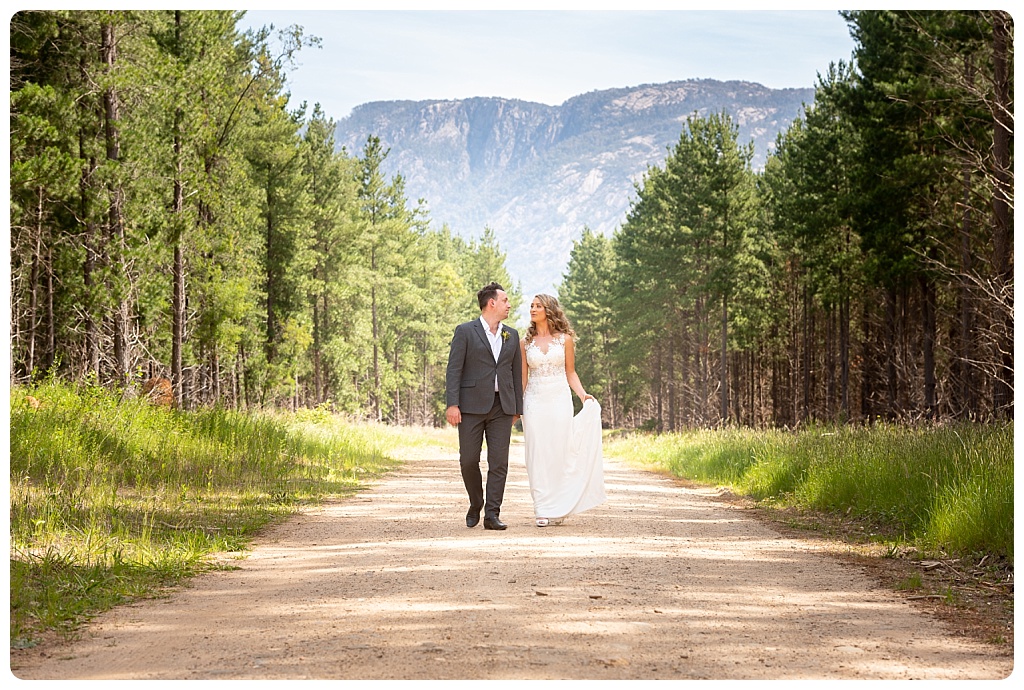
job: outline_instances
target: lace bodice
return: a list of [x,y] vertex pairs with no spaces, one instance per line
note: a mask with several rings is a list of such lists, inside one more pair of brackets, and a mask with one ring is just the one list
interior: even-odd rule
[[533,340],[526,345],[526,357],[529,368],[529,380],[536,378],[560,377],[565,381],[565,334],[559,334],[549,344],[546,352],[542,351],[540,347]]

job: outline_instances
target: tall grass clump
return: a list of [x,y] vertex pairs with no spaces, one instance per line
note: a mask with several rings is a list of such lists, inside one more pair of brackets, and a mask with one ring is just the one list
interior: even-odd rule
[[954,475],[934,497],[933,508],[929,516],[926,533],[931,542],[958,551],[979,551],[1012,554],[1014,509],[1013,482],[1013,437],[1011,433],[968,434],[963,443],[960,460],[953,471]]
[[[215,553],[243,551],[255,532],[273,520],[327,496],[350,494],[394,465],[386,451],[395,444],[393,433],[378,427],[345,422],[319,410],[303,415],[237,412],[220,409],[180,412],[157,408],[142,400],[124,400],[101,387],[68,385],[50,381],[31,389],[15,388],[11,390],[10,435],[11,645],[30,646],[44,631],[70,632],[83,618],[129,597],[144,595],[216,564]],[[28,394],[41,401],[38,407],[28,404]]]
[[659,436],[634,436],[610,442],[606,451],[635,462],[657,466],[673,474],[702,482],[722,484],[757,499],[771,499],[780,504],[865,517],[925,546],[964,553],[982,551],[1012,557],[1013,548],[1013,424],[918,426],[879,425],[811,428],[798,431],[735,429],[690,431]]
[[624,441],[613,441],[611,447],[615,449],[628,449],[631,459],[663,467],[676,476],[684,477],[697,481],[735,484],[739,482],[755,459],[748,431],[728,429],[719,431],[713,430],[695,430],[685,434],[639,435],[630,436]]
[[666,470],[675,476],[706,483],[723,484],[759,499],[772,497],[792,491],[803,471],[790,451],[793,437],[781,431],[758,431],[741,428],[726,428],[721,430],[705,429],[657,435],[643,434],[632,435],[609,442],[606,448],[610,454],[622,456],[634,462]]

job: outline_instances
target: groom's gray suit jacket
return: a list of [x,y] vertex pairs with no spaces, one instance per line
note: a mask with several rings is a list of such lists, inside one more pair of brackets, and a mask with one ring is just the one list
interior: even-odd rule
[[496,363],[487,336],[479,319],[457,325],[452,340],[446,374],[446,406],[458,405],[463,414],[487,414],[494,405],[494,382],[497,377],[501,406],[506,415],[523,415],[522,360],[517,331],[502,324],[502,346]]

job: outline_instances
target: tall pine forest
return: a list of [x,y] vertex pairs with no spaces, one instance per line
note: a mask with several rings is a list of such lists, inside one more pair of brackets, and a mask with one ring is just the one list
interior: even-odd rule
[[515,293],[494,236],[485,228],[478,240],[466,241],[444,227],[433,229],[420,204],[406,198],[402,176],[386,177],[381,166],[389,152],[372,136],[361,151],[335,151],[334,125],[317,106],[291,105],[284,78],[300,51],[318,42],[298,27],[239,33],[235,11],[31,11],[15,14],[11,22],[11,383],[24,384],[50,376],[134,392],[150,377],[169,378],[179,410],[218,405],[239,408],[322,406],[355,416],[395,423],[435,424],[443,420],[444,367],[453,326],[475,316],[475,290],[496,279]]
[[[52,377],[133,392],[154,375],[170,379],[177,407],[291,408],[323,406],[356,417],[398,424],[444,424],[444,366],[453,327],[476,315],[474,291],[494,279],[511,289],[514,310],[522,300],[489,229],[470,241],[433,222],[421,201],[406,198],[403,178],[381,172],[389,150],[372,135],[359,151],[336,150],[332,122],[317,105],[291,104],[285,76],[301,52],[318,42],[299,27],[239,33],[237,11],[24,11],[11,17],[10,381],[17,386]],[[610,238],[582,228],[558,293],[578,334],[576,369],[612,427],[663,430],[734,425],[794,427],[811,423],[1013,418],[1013,25],[1005,11],[844,11],[857,48],[849,61],[823,67],[804,116],[778,138],[763,170],[751,169],[752,149],[728,113],[695,114],[682,125],[678,143],[638,181],[628,216]]]
[[750,145],[737,140],[737,126],[726,112],[689,118],[663,165],[651,167],[638,185],[627,219],[610,238],[586,231],[575,244],[559,293],[580,334],[576,370],[605,407],[606,421],[615,426],[671,430],[732,424],[789,427],[813,423],[1013,419],[1013,26],[1008,13],[997,11],[844,11],[856,48],[851,60],[820,71],[814,101],[777,142],[763,170],[752,171]]

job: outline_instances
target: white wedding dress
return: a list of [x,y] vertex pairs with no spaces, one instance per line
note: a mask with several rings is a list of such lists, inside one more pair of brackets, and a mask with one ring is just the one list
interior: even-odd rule
[[596,400],[588,399],[579,413],[574,416],[572,400],[565,369],[564,334],[560,334],[550,343],[546,353],[533,341],[526,346],[526,358],[529,371],[524,400],[523,426],[525,443],[525,461],[536,517],[557,519],[595,507],[607,500],[604,485],[601,440],[601,408]]

